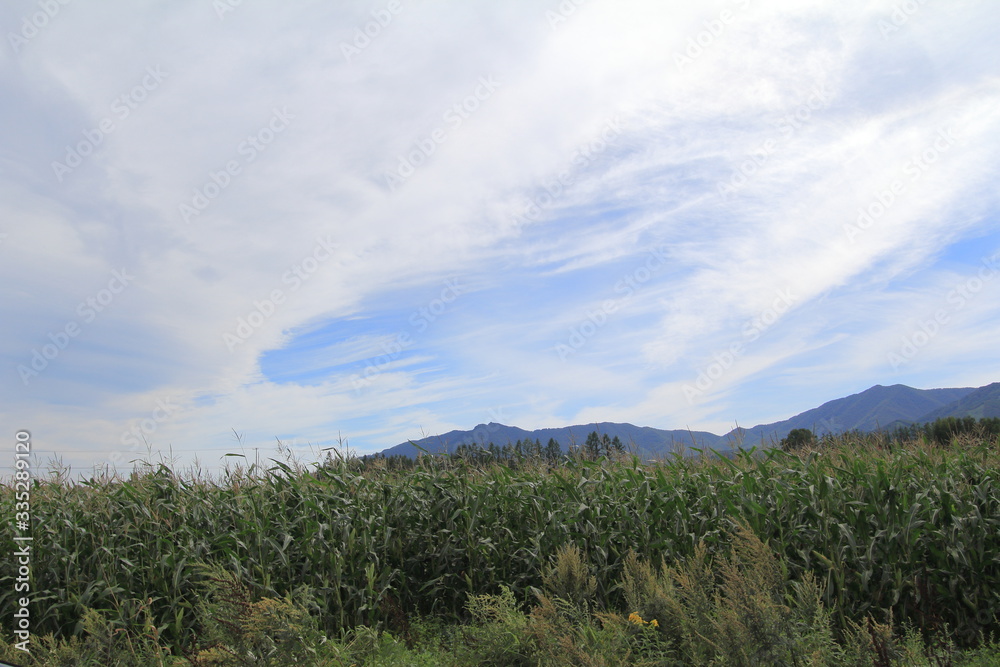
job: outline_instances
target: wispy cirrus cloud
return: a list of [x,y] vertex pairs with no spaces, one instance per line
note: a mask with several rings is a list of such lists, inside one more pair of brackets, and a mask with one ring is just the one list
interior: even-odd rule
[[[276,436],[308,453],[346,439],[361,452],[502,416],[526,429],[600,419],[719,430],[777,419],[873,384],[966,385],[989,383],[996,280],[956,310],[947,298],[954,286],[1000,248],[995,182],[1000,91],[988,4],[926,5],[900,18],[895,3],[716,2],[697,6],[592,0],[569,12],[525,2],[444,8],[403,2],[381,23],[379,3],[277,8],[242,4],[220,17],[209,3],[66,5],[36,36],[0,53],[6,134],[0,145],[0,267],[6,322],[0,346],[4,367],[2,422],[33,430],[35,443],[78,467],[127,459],[139,434],[155,447],[215,467],[238,431],[252,447],[272,448]],[[950,320],[901,365],[887,357],[943,306]],[[123,269],[135,279],[87,322],[79,309]],[[26,383],[20,370],[75,321],[81,330]],[[0,22],[15,33],[35,3],[5,5]],[[89,140],[78,165],[65,172],[52,167]],[[353,41],[371,20],[380,25],[362,50]]]

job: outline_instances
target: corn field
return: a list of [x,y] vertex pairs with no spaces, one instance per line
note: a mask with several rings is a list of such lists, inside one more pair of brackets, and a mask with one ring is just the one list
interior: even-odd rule
[[[579,545],[600,585],[595,597],[600,604],[619,605],[623,592],[604,583],[618,581],[629,550],[652,562],[690,557],[701,542],[711,554],[726,546],[734,524],[743,523],[789,562],[795,577],[811,570],[822,584],[826,603],[841,624],[870,615],[936,632],[948,627],[960,643],[1000,628],[1000,448],[981,441],[943,448],[921,443],[888,449],[857,443],[806,453],[744,452],[733,458],[710,456],[644,463],[633,457],[592,461],[569,458],[557,464],[527,461],[522,465],[475,465],[455,459],[422,457],[411,471],[398,471],[350,458],[308,468],[289,462],[229,471],[216,480],[177,474],[165,465],[151,466],[123,479],[105,477],[74,484],[57,475],[33,482],[32,634],[73,635],[86,607],[105,611],[124,628],[140,622],[140,610],[149,608],[164,638],[178,647],[195,641],[194,614],[202,588],[201,562],[219,565],[249,584],[260,596],[281,597],[308,590],[325,632],[384,622],[395,612],[462,618],[469,595],[494,594],[504,584],[523,602],[541,582],[543,569],[562,545]],[[16,603],[14,558],[0,560],[0,613],[6,632]],[[14,516],[14,492],[5,484],[0,499],[4,516]],[[9,534],[2,545],[8,554],[16,548]]]

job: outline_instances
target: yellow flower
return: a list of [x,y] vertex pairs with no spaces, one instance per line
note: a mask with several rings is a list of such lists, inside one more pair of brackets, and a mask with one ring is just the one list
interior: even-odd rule
[[655,619],[652,620],[648,622],[652,627],[657,628],[658,628],[659,625],[657,620]]
[[637,612],[632,612],[629,616],[628,620],[633,623],[640,625],[644,624],[645,622]]

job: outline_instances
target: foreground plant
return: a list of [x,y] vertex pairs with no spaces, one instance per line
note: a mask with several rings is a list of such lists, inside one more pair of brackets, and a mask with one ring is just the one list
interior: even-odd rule
[[[945,448],[923,441],[900,443],[846,439],[821,442],[798,453],[747,451],[730,458],[708,456],[647,463],[634,458],[524,462],[516,466],[424,457],[402,470],[347,457],[310,468],[276,462],[271,467],[230,470],[216,480],[177,472],[164,465],[139,468],[129,477],[99,476],[78,484],[58,476],[37,479],[33,487],[32,634],[82,642],[86,611],[94,609],[121,638],[127,634],[135,646],[147,635],[146,621],[174,657],[207,648],[199,608],[205,598],[203,562],[232,574],[252,591],[251,601],[296,599],[295,591],[308,586],[313,602],[305,606],[319,631],[331,638],[348,637],[357,628],[388,630],[407,645],[407,619],[440,618],[452,625],[470,619],[469,596],[494,595],[505,585],[519,604],[538,603],[531,590],[545,590],[553,611],[541,617],[559,636],[606,631],[596,613],[614,613],[633,632],[658,621],[653,633],[676,633],[684,614],[664,615],[670,599],[687,604],[690,625],[712,642],[689,650],[705,652],[742,632],[733,622],[724,633],[713,630],[714,596],[726,580],[719,568],[737,541],[731,526],[742,523],[779,557],[804,600],[817,592],[838,639],[862,623],[871,644],[869,623],[913,627],[924,636],[943,636],[965,649],[1000,630],[1000,449],[991,442],[954,440]],[[727,600],[759,615],[765,638],[788,620],[763,597],[764,584],[740,591],[733,580]],[[9,637],[18,573],[13,559],[0,560],[0,623]],[[651,590],[642,603],[628,603],[624,572]],[[0,514],[12,516],[16,499],[12,488],[0,484]],[[630,550],[656,574],[647,576],[627,565]],[[795,607],[786,589],[774,604]],[[9,554],[16,548],[9,533],[0,544]],[[769,578],[743,568],[739,576]],[[546,583],[558,569],[562,584]],[[576,557],[557,565],[577,545]],[[678,571],[665,577],[663,561]],[[645,624],[628,623],[633,611]],[[235,636],[217,645],[236,647]]]

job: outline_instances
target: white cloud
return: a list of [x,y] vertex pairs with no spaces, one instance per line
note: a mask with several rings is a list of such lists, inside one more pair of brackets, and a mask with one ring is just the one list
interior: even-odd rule
[[[225,447],[230,429],[245,430],[260,444],[280,434],[296,442],[330,442],[337,430],[364,448],[383,448],[427,429],[469,428],[502,406],[509,421],[525,427],[618,418],[656,425],[722,428],[768,377],[781,387],[802,368],[815,384],[885,380],[885,344],[913,304],[904,287],[945,271],[937,266],[971,237],[991,234],[996,202],[998,79],[983,66],[997,50],[986,30],[993,8],[969,1],[893,17],[895,3],[615,3],[592,0],[552,26],[546,8],[530,2],[452,7],[407,3],[366,47],[347,59],[342,48],[381,6],[238,7],[220,19],[208,4],[69,6],[16,54],[0,58],[9,132],[0,148],[0,268],[9,315],[0,344],[8,369],[3,420],[33,420],[40,441],[84,460],[101,460],[168,395],[182,406],[151,433],[155,442],[185,450]],[[984,298],[941,334],[942,344],[911,362],[924,379],[938,365],[941,384],[982,374],[947,362],[991,354],[980,333],[994,317]],[[681,390],[717,351],[743,340],[745,323],[765,313],[781,290],[792,290],[795,302],[718,382],[712,402],[691,406]],[[136,279],[25,387],[16,372],[122,267]],[[413,346],[383,366],[366,392],[352,392],[351,376],[401,332],[413,334]],[[459,276],[469,290],[418,332],[409,318],[434,302],[448,276]],[[619,305],[570,357],[560,360],[555,348],[609,298]],[[51,168],[106,118],[114,127],[60,182]],[[618,281],[636,273],[656,247],[666,247],[667,262],[625,298]],[[858,235],[844,230],[898,180],[894,201]],[[950,127],[955,139],[915,176],[911,165]],[[391,190],[385,179],[402,159],[420,163]],[[35,5],[25,2],[8,10],[13,25]],[[515,219],[530,200],[540,204],[537,215]],[[300,386],[294,382],[317,367],[330,369]],[[242,318],[253,335],[232,343]],[[779,390],[772,400],[778,413],[789,394]],[[732,196],[720,196],[719,184],[735,184]]]

